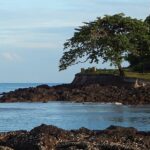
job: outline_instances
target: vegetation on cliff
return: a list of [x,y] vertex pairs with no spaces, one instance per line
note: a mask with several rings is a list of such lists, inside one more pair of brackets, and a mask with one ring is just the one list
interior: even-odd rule
[[[95,75],[105,75],[103,74],[114,75],[119,76],[119,71],[116,69],[98,69],[94,67],[90,68],[86,68],[88,69],[81,68],[81,70],[80,74],[84,74]],[[128,68],[124,69],[125,78],[126,77],[140,79],[142,79],[150,81],[150,73],[148,72],[142,73],[135,71],[131,70],[133,69]]]
[[[131,65],[132,69],[136,67],[140,71],[142,67],[142,73],[144,70],[144,66],[150,61],[146,61],[150,58],[150,30],[149,17],[144,21],[129,17],[127,17],[123,14],[116,14],[111,16],[107,15],[106,16],[97,18],[95,21],[87,23],[77,29],[73,37],[68,40],[64,45],[65,52],[60,60],[59,70],[63,70],[72,65],[88,61],[91,63],[96,62],[94,63],[99,63],[100,58],[103,58],[103,62],[111,62],[110,65],[114,65],[118,68],[120,76],[124,76],[124,72],[121,65],[124,60],[128,60]],[[134,64],[134,59],[138,60],[140,61],[135,61],[139,64]],[[85,58],[85,60],[82,59]]]

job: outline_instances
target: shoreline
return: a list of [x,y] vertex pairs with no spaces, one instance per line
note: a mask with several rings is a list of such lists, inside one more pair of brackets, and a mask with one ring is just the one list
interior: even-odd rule
[[44,103],[42,104],[47,103],[63,103],[61,104],[65,103],[63,104],[68,103],[81,104],[85,105],[84,104],[86,105],[87,104],[91,105],[90,104],[108,105],[112,105],[121,106],[150,106],[150,104],[146,105],[148,104],[145,105],[145,104],[129,105],[131,104],[124,104],[117,102],[111,102],[113,103],[109,102],[104,103],[106,102],[83,102],[69,101],[51,101],[43,102],[39,101],[35,102],[29,101],[22,101],[24,102],[20,101],[16,101],[18,102],[0,102],[0,104],[15,104],[13,103],[18,104],[16,103],[21,104],[29,104],[27,103],[31,104],[29,103],[37,104],[35,103],[40,104]]
[[57,101],[86,103],[115,103],[119,105],[145,105],[150,104],[150,86],[136,88],[129,86],[111,85],[93,84],[89,84],[81,86],[74,86],[71,84],[63,84],[61,85],[52,86],[44,85],[40,85],[36,87],[23,88],[8,92],[3,94],[0,98],[0,103],[15,102],[41,102],[46,103],[50,101]]
[[26,149],[33,150],[48,150],[52,149],[56,150],[71,149],[80,149],[85,150],[89,149],[105,150],[103,149],[115,150],[113,149],[120,150],[149,150],[150,148],[150,131],[138,131],[137,129],[130,127],[111,126],[107,128],[104,130],[90,130],[86,128],[82,128],[75,130],[66,130],[59,128],[55,126],[42,124],[41,126],[36,127],[30,131],[22,130],[18,131],[6,132],[0,133],[0,148],[3,150],[28,150]]

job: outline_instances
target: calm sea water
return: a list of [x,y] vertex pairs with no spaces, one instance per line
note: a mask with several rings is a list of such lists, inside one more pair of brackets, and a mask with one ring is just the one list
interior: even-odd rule
[[59,84],[57,83],[0,83],[0,93],[12,91],[16,90],[14,89],[22,88],[35,87],[42,84],[46,84],[50,86],[57,85]]
[[[50,102],[48,103],[0,103],[0,132],[6,131],[19,130],[23,129],[24,130],[29,130],[36,126],[43,124],[48,124],[55,125],[62,128],[67,129],[76,129],[82,127],[86,127],[90,129],[104,129],[111,125],[127,126],[127,127],[131,126],[141,130],[150,131],[150,105],[140,106],[127,106],[111,104],[86,103],[84,104],[78,103],[56,102]],[[36,86],[38,84],[24,84],[16,85],[11,84],[11,86],[1,84],[0,86],[1,92],[12,90],[16,89],[16,88]],[[53,84],[48,84],[51,85]]]

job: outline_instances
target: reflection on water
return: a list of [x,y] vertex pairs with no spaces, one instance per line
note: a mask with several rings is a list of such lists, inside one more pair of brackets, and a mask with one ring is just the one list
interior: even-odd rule
[[136,128],[140,130],[150,130],[150,106],[128,106],[109,104],[99,104],[87,103],[83,104],[79,103],[74,103],[54,102],[48,103],[8,103],[0,104],[0,131],[7,131],[24,129],[29,130],[36,126],[37,126],[43,123],[48,124],[55,125],[62,128],[67,129],[76,129],[82,127],[86,127],[92,129],[104,129],[110,125],[131,126]]

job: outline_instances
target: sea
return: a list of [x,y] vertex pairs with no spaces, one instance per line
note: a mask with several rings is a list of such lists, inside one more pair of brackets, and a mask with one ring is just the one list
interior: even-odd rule
[[[77,129],[83,127],[94,130],[101,130],[113,125],[128,127],[132,127],[136,128],[141,131],[150,131],[150,105],[140,105],[136,106],[132,105],[122,105],[118,103],[110,104],[112,103],[82,103],[66,102],[56,101],[58,102],[40,103],[0,103],[0,132],[4,132],[20,130],[30,130],[33,128],[42,124],[53,125],[65,129]],[[16,89],[21,88],[35,87],[44,83],[0,83],[0,93],[12,91]],[[58,85],[58,83],[47,83],[49,86]]]

